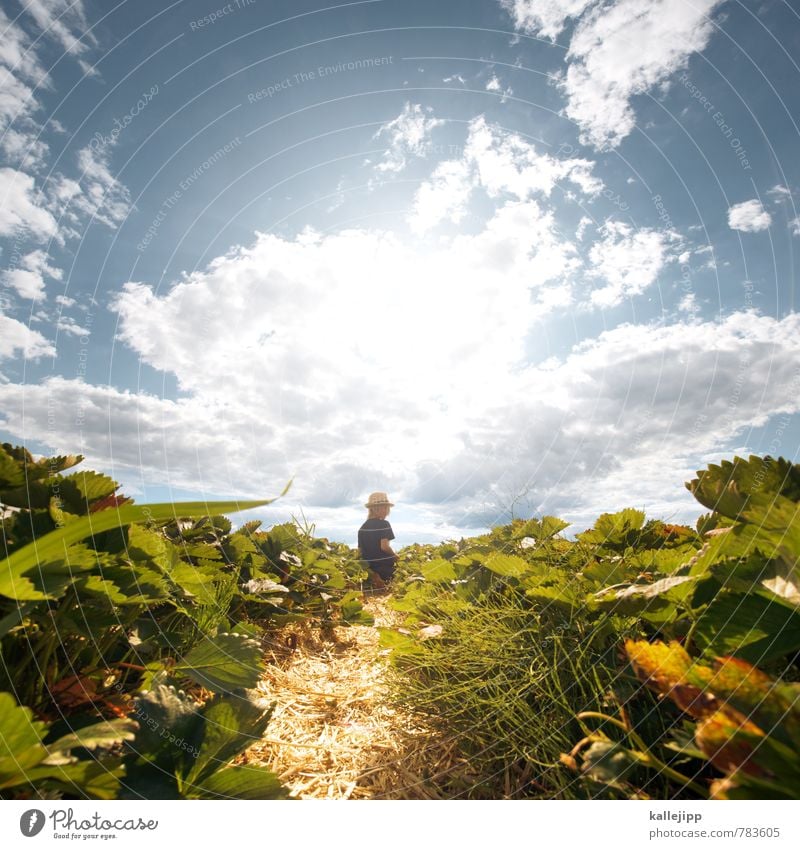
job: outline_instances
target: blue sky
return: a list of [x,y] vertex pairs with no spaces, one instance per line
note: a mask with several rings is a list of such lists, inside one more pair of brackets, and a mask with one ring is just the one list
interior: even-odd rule
[[291,477],[293,488],[274,508],[256,514],[271,522],[302,513],[324,534],[353,543],[368,492],[387,489],[397,504],[392,516],[400,544],[469,534],[514,515],[555,513],[583,528],[600,512],[632,505],[673,520],[691,520],[700,512],[682,485],[698,467],[736,452],[797,456],[800,362],[796,285],[798,158],[800,13],[792,3],[697,0],[487,0],[476,2],[373,0],[327,6],[313,2],[120,2],[115,6],[78,0],[3,1],[0,22],[0,437],[36,453],[84,453],[86,466],[112,474],[137,501],[275,495]]

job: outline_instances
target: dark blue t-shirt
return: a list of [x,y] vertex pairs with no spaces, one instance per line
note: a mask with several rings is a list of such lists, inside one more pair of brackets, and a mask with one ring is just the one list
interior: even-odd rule
[[361,527],[358,532],[358,546],[362,559],[373,565],[391,565],[394,561],[394,556],[381,550],[381,539],[393,540],[395,536],[388,521],[380,519],[368,519]]

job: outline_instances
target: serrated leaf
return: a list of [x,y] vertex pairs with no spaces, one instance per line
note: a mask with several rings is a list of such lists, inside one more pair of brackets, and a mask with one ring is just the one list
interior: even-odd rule
[[80,798],[90,798],[106,800],[117,798],[120,786],[120,780],[125,774],[125,766],[117,759],[108,758],[99,760],[79,761],[62,765],[41,765],[33,768],[27,772],[24,784],[28,786],[43,783],[47,786],[54,783]]
[[33,767],[42,762],[47,755],[47,751],[41,742],[46,732],[45,723],[34,720],[32,711],[27,707],[18,705],[15,698],[9,693],[1,692],[0,697],[0,789],[17,786],[26,781],[26,775]]
[[281,783],[278,777],[267,769],[245,766],[230,766],[215,772],[192,789],[190,797],[200,799],[242,799],[261,800],[284,799],[289,798],[289,791]]
[[722,461],[719,465],[711,464],[706,470],[698,471],[695,479],[685,485],[703,505],[731,519],[738,519],[752,496],[764,496],[768,500],[780,495],[792,501],[800,501],[800,468],[781,458],[751,456],[746,460],[737,456],[731,461]]
[[570,523],[553,516],[544,516],[540,519],[532,518],[524,523],[519,529],[515,529],[513,536],[514,540],[529,537],[539,542],[547,540],[553,537],[569,526]]
[[430,561],[420,564],[419,568],[421,573],[427,581],[436,582],[448,582],[457,578],[457,574],[451,562],[442,558],[437,558]]
[[217,569],[193,565],[179,560],[172,567],[169,574],[169,579],[174,583],[197,604],[203,605],[216,603],[216,593],[215,582],[219,577],[220,573]]
[[597,519],[593,528],[578,535],[579,541],[584,544],[618,550],[622,550],[631,544],[643,527],[645,522],[645,515],[643,511],[629,508],[613,513],[604,513]]
[[201,709],[201,722],[195,728],[189,741],[193,746],[196,755],[182,778],[183,785],[191,791],[191,785],[203,784],[210,776],[251,745],[261,739],[270,719],[273,707],[254,695],[245,693],[230,697],[217,696]]
[[93,502],[106,497],[116,492],[120,484],[104,474],[89,470],[86,471],[78,471],[64,477],[62,484],[62,489],[65,485],[68,490],[74,489],[79,499],[81,508],[80,513],[85,515]]
[[258,642],[244,635],[223,633],[211,638],[206,638],[192,649],[175,667],[175,671],[216,692],[228,692],[235,689],[255,687],[264,670],[261,649]]
[[595,603],[600,607],[614,609],[625,616],[687,599],[693,590],[697,580],[694,576],[672,576],[647,584],[635,584],[622,588],[607,588],[594,594]]
[[[168,765],[174,764],[181,758],[183,750],[176,750],[173,741],[178,739],[185,740],[191,735],[196,723],[200,721],[196,703],[183,692],[177,690],[173,687],[158,683],[149,691],[140,693],[134,700],[134,709],[129,717],[138,723],[139,728],[131,748],[140,758]],[[160,665],[149,665],[153,667],[152,675],[157,676],[160,670]]]
[[710,655],[734,655],[754,663],[763,663],[768,660],[792,654],[800,648],[800,613],[777,599],[764,598],[760,593],[739,594],[723,590],[717,594],[700,616],[695,627],[695,640]]
[[139,727],[138,723],[129,718],[121,718],[113,720],[108,720],[90,725],[63,736],[46,746],[49,752],[67,752],[75,748],[85,748],[90,750],[107,749],[121,742],[133,740]]
[[[139,521],[156,521],[181,517],[202,516],[223,511],[236,512],[269,504],[276,499],[254,501],[208,502],[189,502],[147,505],[127,505],[117,510],[106,510],[86,516],[64,527],[53,531],[32,543],[21,548],[0,562],[0,594],[15,598],[22,598],[17,591],[24,589],[29,592],[35,591],[30,582],[15,589],[14,579],[39,563],[61,556],[64,548],[89,536],[118,527],[123,527]],[[32,598],[43,598],[39,593]]]
[[496,574],[506,577],[511,577],[520,578],[532,571],[533,567],[525,560],[515,555],[510,555],[499,552],[494,552],[486,558],[483,564],[485,568]]
[[8,453],[4,447],[0,446],[0,490],[21,487],[25,481],[25,475],[24,468]]

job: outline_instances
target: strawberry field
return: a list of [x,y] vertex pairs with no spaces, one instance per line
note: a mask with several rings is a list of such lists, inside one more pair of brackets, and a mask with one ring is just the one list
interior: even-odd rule
[[[707,511],[694,528],[661,522],[632,509],[600,516],[592,528],[567,538],[567,523],[550,516],[515,521],[479,537],[404,549],[388,604],[400,622],[379,628],[392,702],[457,748],[459,769],[440,762],[422,777],[437,798],[798,798],[800,794],[800,575],[800,467],[768,456],[714,464],[686,484]],[[4,547],[0,575],[0,792],[2,798],[287,798],[291,793],[276,774],[245,757],[268,732],[273,705],[258,691],[270,647],[285,644],[299,623],[314,627],[325,640],[341,627],[374,628],[361,591],[366,573],[354,549],[313,536],[313,529],[289,522],[263,530],[256,520],[234,530],[228,515],[269,501],[135,505],[108,476],[79,469],[80,455],[35,459],[23,448],[4,444],[0,452],[0,488]]]

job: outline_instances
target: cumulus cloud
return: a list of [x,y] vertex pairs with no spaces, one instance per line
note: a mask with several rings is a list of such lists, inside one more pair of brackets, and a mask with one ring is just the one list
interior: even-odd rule
[[416,233],[426,232],[443,220],[460,221],[465,215],[468,202],[474,190],[480,188],[491,198],[497,199],[507,195],[520,201],[536,196],[548,197],[559,183],[569,182],[589,198],[602,191],[603,184],[593,173],[593,163],[586,159],[574,157],[558,157],[542,152],[518,134],[505,131],[480,116],[470,122],[465,146],[460,158],[442,161],[416,193],[409,222]]
[[82,0],[31,0],[25,0],[23,11],[33,19],[40,31],[44,32],[51,38],[59,42],[66,52],[78,57],[87,50],[87,41],[91,44],[97,43],[93,35],[89,32]]
[[759,200],[754,199],[731,206],[728,211],[728,223],[730,228],[744,232],[757,232],[768,229],[772,221],[771,216]]
[[[154,361],[156,348],[173,357],[173,370],[195,390],[177,401],[54,377],[39,385],[0,384],[4,429],[48,442],[54,434],[48,419],[58,421],[59,450],[80,450],[125,480],[152,479],[220,494],[271,496],[294,474],[296,484],[280,505],[281,515],[304,506],[320,526],[349,540],[363,494],[381,483],[399,504],[415,503],[415,521],[446,536],[507,518],[512,503],[519,511],[560,513],[580,526],[604,510],[634,505],[681,521],[701,511],[681,485],[698,468],[739,442],[747,428],[764,424],[770,416],[799,411],[800,316],[794,314],[780,320],[743,311],[709,323],[690,319],[671,324],[623,325],[575,346],[566,357],[497,373],[490,384],[479,374],[472,389],[447,384],[449,375],[434,356],[427,365],[442,378],[438,398],[431,381],[419,391],[395,382],[384,348],[372,349],[374,376],[330,383],[336,370],[317,375],[318,362],[302,368],[288,346],[314,348],[314,335],[301,335],[306,316],[300,312],[272,356],[256,359],[228,356],[215,363],[230,335],[252,337],[256,329],[245,326],[243,306],[223,308],[219,327],[195,323],[205,308],[219,314],[223,301],[214,306],[214,285],[210,277],[187,282],[185,289],[149,299],[139,315],[131,315],[132,301],[123,310],[125,325],[150,331],[147,360]],[[168,341],[169,327],[157,325],[181,303],[196,332]],[[228,292],[230,305],[243,296],[241,272],[240,289]],[[425,334],[416,334],[413,344],[423,344]],[[469,401],[458,407],[459,392]],[[291,389],[275,379],[281,373]],[[156,313],[148,327],[146,312]],[[339,346],[350,341],[345,330]]]
[[533,32],[554,40],[564,28],[568,19],[580,16],[588,6],[596,0],[500,0],[501,4],[512,16],[516,28],[525,31]]
[[39,203],[39,194],[35,189],[35,182],[32,176],[12,168],[0,168],[0,236],[12,236],[20,231],[26,232],[36,239],[43,240],[50,238],[60,239],[56,220],[50,212]]
[[655,282],[667,262],[671,260],[670,251],[674,243],[680,240],[675,232],[650,229],[635,230],[630,225],[620,222],[608,222],[602,227],[600,240],[593,244],[589,252],[591,267],[587,275],[602,281],[606,284],[591,291],[590,300],[593,305],[605,308],[615,306],[628,297],[641,293]]
[[21,297],[35,300],[42,297],[45,291],[44,277],[60,280],[62,276],[62,271],[49,265],[47,253],[38,249],[21,257],[18,266],[13,268],[4,270],[1,274],[3,282],[16,290]]
[[374,135],[374,139],[388,139],[389,146],[382,160],[375,166],[377,171],[397,173],[404,169],[410,157],[424,157],[431,147],[431,134],[434,128],[443,124],[442,120],[430,117],[425,113],[431,110],[426,110],[419,104],[413,104],[406,102],[402,113],[382,126]]
[[124,220],[130,210],[131,202],[129,189],[111,173],[108,150],[95,148],[90,145],[79,150],[77,155],[78,165],[81,172],[80,184],[82,191],[74,195],[70,200],[73,207],[77,207],[81,212],[113,229]]
[[616,0],[604,3],[583,2],[579,0],[560,2],[549,0],[501,0],[501,4],[511,12],[516,26],[522,30],[555,38],[570,17],[579,18],[566,55],[567,67],[559,82],[568,99],[564,112],[580,127],[582,142],[603,149],[619,145],[635,126],[635,114],[630,100],[667,80],[676,71],[686,65],[690,56],[706,48],[714,29],[710,16],[723,0]]
[[[44,356],[55,356],[56,350],[48,340],[40,333],[11,317],[0,313],[0,360],[14,357],[20,354],[27,359],[34,359]],[[19,432],[24,434],[24,430]]]
[[505,407],[479,414],[464,425],[461,452],[419,464],[412,498],[433,504],[445,502],[450,520],[479,525],[508,519],[508,508],[516,498],[528,512],[555,512],[579,523],[592,521],[599,511],[635,505],[658,515],[685,520],[702,512],[681,484],[699,467],[729,449],[746,429],[764,424],[770,416],[798,412],[800,316],[793,314],[780,321],[743,311],[720,322],[685,321],[660,325],[623,325],[576,346],[568,357],[524,370]]

